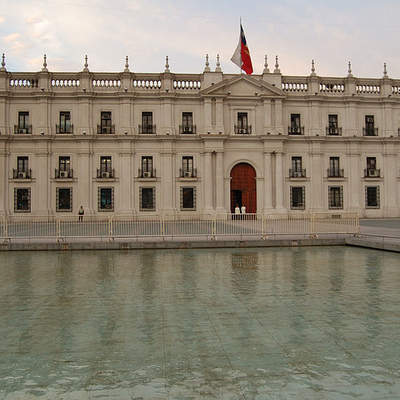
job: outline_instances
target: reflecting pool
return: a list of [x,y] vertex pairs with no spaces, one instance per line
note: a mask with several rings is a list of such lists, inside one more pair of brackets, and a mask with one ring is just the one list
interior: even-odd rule
[[68,252],[0,252],[0,400],[23,399],[133,399],[137,400],[158,399],[255,399],[395,399],[400,397],[400,254],[345,247],[297,248]]

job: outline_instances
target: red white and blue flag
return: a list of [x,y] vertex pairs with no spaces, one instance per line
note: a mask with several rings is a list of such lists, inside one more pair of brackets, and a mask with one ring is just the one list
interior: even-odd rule
[[231,59],[232,62],[237,65],[240,69],[245,71],[247,75],[253,73],[253,69],[250,55],[243,29],[240,23],[240,36],[238,45]]

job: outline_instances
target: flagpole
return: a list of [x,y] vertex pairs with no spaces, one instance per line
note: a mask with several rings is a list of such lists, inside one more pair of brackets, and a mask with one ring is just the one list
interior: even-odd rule
[[[240,72],[241,76],[243,74],[242,67],[242,60],[241,51],[240,54]],[[241,22],[241,15],[240,18],[240,42],[241,40],[241,31],[242,27]]]

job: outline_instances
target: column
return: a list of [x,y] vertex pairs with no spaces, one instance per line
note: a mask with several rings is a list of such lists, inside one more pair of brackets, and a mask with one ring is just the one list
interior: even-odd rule
[[161,130],[160,134],[174,134],[175,129],[174,128],[172,122],[172,101],[170,98],[165,98],[162,105],[161,125],[162,123]]
[[276,100],[275,101],[275,133],[285,133],[283,132],[282,113],[282,100],[278,99]]
[[226,212],[224,205],[224,193],[225,187],[224,180],[223,167],[224,155],[223,151],[217,151],[216,156],[216,186],[215,184],[216,192],[216,211],[222,213]]
[[221,98],[217,98],[216,101],[216,133],[222,132],[223,134],[224,132],[223,111],[223,99]]
[[[0,215],[7,215],[8,203],[8,186],[9,188],[8,181],[8,169],[7,167],[8,163],[7,161],[8,157],[5,148],[0,150],[0,167],[2,172],[0,176]],[[1,144],[5,145],[5,141]]]
[[207,214],[207,212],[212,212],[213,210],[212,202],[213,196],[212,173],[212,167],[211,152],[206,150],[203,157],[204,163],[204,179],[203,183],[204,197],[204,210]]
[[269,133],[271,132],[272,118],[271,120],[272,109],[271,100],[269,99],[265,99],[263,103],[264,105],[264,130],[263,134]]
[[284,211],[283,200],[283,192],[284,188],[283,181],[283,164],[282,166],[283,160],[282,154],[281,152],[277,152],[275,156],[275,163],[276,161],[275,170],[275,182],[276,188],[275,192],[276,198],[276,206],[275,204],[276,211]]
[[[351,212],[359,213],[364,207],[360,207],[361,179],[360,158],[361,154],[358,152],[352,152],[348,154],[349,162],[349,168],[348,172],[349,182],[348,186],[349,190],[348,197],[349,195],[349,207]],[[344,197],[346,194],[344,192]]]
[[[73,193],[74,200],[74,209],[78,209],[82,205],[85,211],[85,215],[93,215],[97,209],[97,186],[93,184],[93,178],[96,173],[92,166],[93,154],[89,151],[78,152],[77,169],[73,164],[74,171],[74,175],[78,180],[77,193]],[[77,199],[77,203],[75,205],[75,199]]]
[[[36,154],[36,162],[31,164],[33,165],[28,167],[32,169],[32,178],[37,181],[33,184],[30,184],[31,190],[31,209],[33,215],[40,215],[42,216],[51,214],[50,210],[51,206],[48,203],[50,179],[49,175],[48,160],[48,155],[47,151],[42,151]],[[30,157],[29,164],[33,161]],[[55,210],[55,203],[54,208]]]
[[[133,179],[131,166],[132,152],[124,152],[119,154],[120,159],[119,184],[119,192],[117,202],[119,204],[118,211],[119,214],[132,215],[131,199],[132,185]],[[129,143],[124,143],[124,148],[129,147]]]
[[380,197],[381,209],[383,207],[384,217],[398,217],[397,196],[396,190],[398,171],[396,163],[396,155],[394,146],[390,146],[383,155],[383,163],[382,167],[383,173],[383,179],[380,184]]
[[271,153],[269,152],[265,152],[264,155],[264,214],[268,214],[272,211],[273,207],[272,202],[272,189],[273,191],[272,182],[272,165],[271,160],[272,162]]
[[204,133],[211,132],[212,128],[211,117],[212,112],[211,109],[211,98],[205,98],[204,101],[204,132],[201,133]]
[[173,196],[175,189],[173,174],[172,155],[173,157],[172,151],[165,151],[161,153],[161,168],[162,168],[160,176],[161,176],[161,197],[160,195],[161,202],[160,206],[157,206],[157,209],[161,210],[165,214],[173,214],[175,210],[174,209]]
[[[309,196],[311,204],[311,210],[315,212],[322,211],[326,208],[322,205],[327,204],[327,200],[323,200],[328,198],[328,194],[323,192],[327,189],[323,183],[323,179],[325,172],[321,158],[321,154],[319,149],[318,149],[310,153],[311,159],[311,171],[309,175],[311,178],[311,196]],[[342,162],[345,160],[341,160]],[[342,183],[339,184],[342,185]]]

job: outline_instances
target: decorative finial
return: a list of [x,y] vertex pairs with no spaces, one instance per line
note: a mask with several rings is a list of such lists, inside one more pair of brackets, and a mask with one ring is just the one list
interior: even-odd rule
[[126,59],[124,72],[129,72],[129,67],[128,56],[126,56]]
[[169,65],[169,60],[167,55],[166,58],[165,70],[164,72],[168,73],[170,72]]
[[276,56],[276,60],[274,73],[278,73],[279,74],[280,72],[278,58],[278,56]]
[[316,76],[315,69],[315,64],[314,60],[312,60],[311,71],[311,76]]
[[264,75],[265,73],[269,73],[270,72],[268,66],[267,55],[265,55],[264,69],[263,71]]
[[348,65],[348,75],[346,76],[350,77],[354,76],[352,74],[351,66],[351,62],[349,60]]
[[209,61],[209,56],[210,55],[206,54],[205,61],[205,65],[204,72],[210,72]]
[[89,56],[85,55],[85,60],[84,67],[83,71],[84,71],[88,72],[89,71],[88,66],[88,57]]
[[216,67],[215,72],[222,72],[220,64],[220,59],[219,54],[217,54],[216,59]]
[[384,65],[383,77],[386,78],[388,77],[387,70],[387,66],[385,62]]
[[5,65],[6,67],[5,59],[5,55],[3,52],[2,57],[2,59],[0,71],[6,71]]
[[42,70],[43,72],[47,72],[48,71],[47,68],[47,58],[46,54],[44,54],[43,61],[43,66]]

